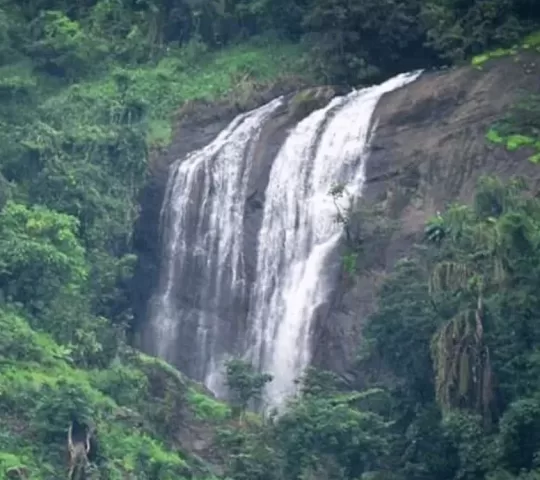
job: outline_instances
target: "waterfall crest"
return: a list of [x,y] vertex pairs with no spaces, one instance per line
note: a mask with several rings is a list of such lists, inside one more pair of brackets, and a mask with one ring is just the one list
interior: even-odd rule
[[315,111],[292,129],[273,161],[266,189],[255,262],[256,272],[252,282],[247,282],[244,253],[244,224],[252,157],[264,125],[283,104],[283,98],[279,98],[258,109],[238,117],[209,145],[173,165],[162,210],[163,262],[160,285],[151,305],[150,318],[156,354],[182,367],[187,373],[219,394],[221,362],[229,355],[245,355],[260,369],[272,374],[274,378],[267,388],[266,405],[279,408],[285,399],[295,391],[295,381],[309,364],[311,357],[311,336],[315,320],[330,299],[339,265],[338,250],[343,231],[336,219],[337,210],[329,193],[334,184],[343,185],[353,197],[360,195],[364,176],[364,165],[373,128],[373,113],[382,95],[413,81],[420,73],[400,75],[380,85],[363,89],[333,100],[325,108]]

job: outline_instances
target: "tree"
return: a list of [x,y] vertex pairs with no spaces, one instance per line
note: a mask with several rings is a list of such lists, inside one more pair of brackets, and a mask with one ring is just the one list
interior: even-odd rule
[[519,42],[520,38],[531,28],[531,23],[538,20],[538,13],[530,0],[476,0],[465,2],[458,0],[429,0],[423,3],[421,18],[427,34],[427,43],[438,51],[444,59],[455,61],[460,61],[470,56],[482,53],[496,46],[511,46]]
[[317,372],[312,369],[302,379],[302,395],[292,401],[283,415],[278,418],[273,426],[276,444],[279,445],[283,458],[283,468],[288,478],[296,480],[307,478],[326,478],[340,480],[359,478],[365,473],[385,468],[389,447],[389,425],[382,416],[365,407],[373,396],[380,394],[380,390],[369,390],[362,392],[341,392],[337,390],[337,379],[333,375],[323,372]]
[[[540,330],[537,319],[540,303],[537,286],[540,280],[540,200],[529,193],[524,182],[516,177],[505,183],[495,177],[484,177],[479,180],[472,205],[452,205],[443,213],[428,221],[424,242],[411,253],[411,258],[399,262],[385,280],[378,294],[377,308],[364,327],[363,355],[358,366],[358,376],[367,380],[368,386],[387,385],[391,392],[396,434],[392,445],[396,468],[405,478],[424,480],[431,478],[458,479],[490,478],[494,479],[534,478],[537,463],[538,439],[535,433],[538,425],[538,380],[540,376]],[[430,391],[435,390],[436,404]]]
[[266,384],[272,380],[272,376],[265,373],[258,373],[250,363],[239,359],[233,359],[228,361],[226,365],[227,385],[230,391],[231,396],[231,400],[235,405],[238,415],[242,418],[251,400],[255,400],[260,398]]
[[0,286],[6,298],[24,305],[32,315],[42,315],[62,295],[72,295],[72,300],[81,291],[88,274],[84,248],[80,244],[76,234],[78,223],[75,218],[40,207],[29,208],[20,204],[8,202],[0,214]]
[[436,371],[436,386],[437,398],[443,408],[463,407],[475,409],[488,422],[492,421],[494,396],[491,349],[486,339],[487,318],[486,298],[507,288],[509,276],[512,272],[512,256],[518,240],[523,250],[528,242],[521,232],[510,226],[515,223],[517,212],[523,204],[519,195],[523,188],[522,181],[515,180],[506,185],[495,179],[487,177],[480,180],[473,207],[453,206],[444,215],[445,230],[450,233],[442,243],[439,257],[433,264],[429,281],[431,295],[440,301],[450,301],[453,305],[448,319],[434,336],[432,348]]
[[419,2],[412,0],[317,0],[312,2],[304,17],[305,39],[311,44],[314,57],[321,73],[335,81],[354,83],[361,81],[370,81],[376,78],[402,70],[417,68],[412,58],[421,58],[422,54],[418,55],[418,50],[422,50],[422,35],[417,21],[419,10]]

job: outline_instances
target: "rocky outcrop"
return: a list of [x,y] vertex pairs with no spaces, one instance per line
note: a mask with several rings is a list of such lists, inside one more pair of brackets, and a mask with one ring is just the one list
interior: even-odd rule
[[449,201],[470,201],[478,177],[487,173],[501,176],[522,175],[528,179],[533,189],[540,190],[540,167],[526,160],[531,151],[510,152],[501,147],[494,147],[487,142],[485,136],[492,123],[502,117],[515,102],[527,92],[540,93],[540,62],[537,54],[522,54],[492,62],[481,70],[469,67],[423,74],[419,80],[401,89],[386,95],[378,105],[375,116],[378,126],[372,144],[372,151],[366,169],[366,181],[362,202],[368,206],[380,206],[386,218],[395,220],[397,227],[387,242],[378,240],[364,247],[369,256],[370,264],[351,285],[351,278],[344,274],[329,316],[320,322],[317,328],[314,356],[315,363],[345,373],[354,359],[364,319],[373,311],[376,289],[384,273],[400,258],[406,255],[422,233],[425,220],[438,210],[443,210]]
[[[245,275],[248,282],[252,280],[255,272],[257,234],[262,220],[262,209],[264,202],[264,194],[273,160],[286,137],[289,129],[312,111],[322,107],[341,91],[336,87],[301,87],[297,82],[291,81],[261,92],[240,104],[229,100],[219,103],[195,102],[185,105],[179,113],[174,141],[166,152],[157,152],[151,164],[149,179],[140,196],[141,210],[134,237],[135,248],[139,259],[132,288],[135,317],[135,343],[147,351],[152,350],[147,346],[153,342],[143,333],[148,311],[149,300],[159,281],[161,252],[159,221],[170,165],[177,160],[185,158],[188,153],[206,146],[239,114],[262,105],[279,96],[285,96],[285,102],[272,116],[271,120],[266,122],[252,153],[245,205],[244,238]],[[192,338],[185,334],[182,339],[187,345],[179,345],[178,366],[187,365],[190,361],[190,349],[193,345]],[[237,321],[228,321],[227,325],[234,325],[234,329],[246,329]],[[230,344],[238,335],[230,331],[231,341],[223,340],[224,344]],[[241,318],[242,305],[234,309],[236,315]]]
[[[355,277],[343,272],[330,308],[318,317],[315,327],[313,361],[317,365],[346,374],[355,357],[364,319],[373,311],[375,294],[381,279],[397,260],[407,254],[422,232],[425,219],[451,201],[469,201],[477,179],[481,174],[490,173],[506,177],[516,174],[526,175],[535,189],[539,189],[540,168],[527,161],[528,151],[508,152],[503,148],[490,145],[485,137],[489,127],[509,109],[524,92],[540,92],[540,62],[536,54],[521,55],[497,60],[480,70],[468,67],[425,73],[414,83],[384,96],[376,110],[377,127],[372,143],[372,149],[366,168],[366,180],[362,203],[368,210],[376,206],[382,211],[384,221],[394,226],[388,238],[369,239],[364,246],[365,258],[358,258],[360,275]],[[260,226],[265,188],[272,162],[290,127],[314,109],[323,105],[339,92],[331,88],[310,88],[294,95],[299,85],[290,84],[259,93],[242,105],[229,102],[218,104],[197,102],[184,106],[180,113],[174,142],[167,151],[155,156],[147,186],[141,195],[141,213],[135,236],[135,241],[139,262],[133,290],[136,318],[141,321],[145,320],[147,299],[158,282],[160,250],[158,222],[169,166],[172,162],[209,143],[237,114],[260,105],[279,95],[287,95],[286,106],[280,109],[265,128],[255,150],[245,206],[244,238],[247,280],[253,275],[257,234]]]

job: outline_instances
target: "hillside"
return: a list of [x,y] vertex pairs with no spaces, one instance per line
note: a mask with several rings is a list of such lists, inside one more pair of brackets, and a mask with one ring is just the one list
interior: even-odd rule
[[167,365],[126,348],[121,350],[107,369],[79,369],[73,360],[70,348],[58,345],[49,335],[33,331],[23,317],[15,311],[3,309],[2,314],[0,397],[2,405],[0,447],[0,478],[27,478],[31,479],[62,478],[69,465],[67,453],[68,429],[74,422],[91,428],[91,454],[92,468],[88,473],[88,478],[122,479],[129,478],[214,478],[209,466],[199,457],[193,444],[182,443],[179,436],[182,430],[190,430],[193,442],[197,437],[197,429],[201,430],[224,422],[228,416],[228,407],[211,400],[204,391]]
[[[87,478],[211,478],[214,472],[202,458],[208,451],[214,427],[229,418],[229,408],[212,400],[208,393],[166,365],[129,349],[125,341],[131,322],[130,280],[136,261],[131,244],[133,223],[137,217],[139,191],[147,177],[152,157],[170,141],[175,111],[191,100],[224,101],[232,105],[244,105],[253,93],[286,77],[302,83],[299,46],[272,41],[246,43],[215,52],[196,40],[185,46],[161,45],[157,51],[140,51],[154,43],[137,39],[137,26],[128,8],[115,12],[113,2],[82,6],[76,16],[62,5],[27,5],[5,2],[0,7],[0,120],[2,137],[0,215],[0,326],[0,478],[65,479],[68,471],[68,429],[72,422],[92,428],[91,469]],[[123,15],[132,37],[116,22],[117,15]]]
[[[166,165],[181,153],[202,145],[233,115],[306,85],[335,84],[344,89],[384,79],[403,70],[472,63],[467,72],[523,50],[537,50],[540,13],[534,0],[478,0],[468,5],[448,0],[339,0],[251,1],[87,0],[77,3],[59,0],[0,1],[0,421],[0,479],[229,479],[234,480],[479,479],[504,480],[537,478],[539,412],[537,350],[538,202],[516,182],[505,186],[494,178],[481,184],[474,197],[471,179],[466,195],[449,195],[464,202],[475,201],[475,208],[454,206],[433,219],[434,205],[418,207],[423,215],[413,230],[421,251],[393,269],[394,258],[383,272],[388,275],[370,310],[362,340],[346,346],[349,356],[364,352],[345,385],[330,373],[308,370],[301,394],[280,419],[263,419],[244,411],[268,379],[238,365],[232,406],[215,401],[206,390],[163,362],[145,355],[133,348],[143,285],[133,277],[136,269],[149,282],[148,259],[138,243],[156,182],[161,189]],[[537,97],[528,92],[525,107],[508,108],[510,115],[496,117],[485,141],[537,160],[539,131]],[[89,432],[89,465],[85,472],[69,475],[68,436],[70,425],[80,448]],[[366,251],[347,252],[345,281],[361,277]],[[485,315],[485,337],[472,337],[472,310]],[[448,275],[444,286],[441,271],[457,264],[470,283]],[[376,224],[370,242],[387,238],[386,224]],[[497,381],[480,385],[469,374],[472,368]],[[459,349],[450,354],[452,333],[459,337]],[[179,145],[176,131],[192,122]],[[419,234],[427,217],[427,242]],[[411,117],[393,123],[406,129]],[[400,137],[388,127],[386,137]]]

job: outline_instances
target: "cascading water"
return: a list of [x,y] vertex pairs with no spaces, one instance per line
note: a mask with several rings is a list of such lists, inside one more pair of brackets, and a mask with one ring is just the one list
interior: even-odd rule
[[336,221],[337,211],[330,191],[334,185],[344,185],[350,196],[359,195],[364,176],[364,162],[368,148],[373,112],[381,96],[411,81],[417,74],[399,75],[381,85],[354,92],[343,98],[337,98],[325,108],[314,113],[302,121],[289,136],[274,162],[266,192],[263,224],[260,232],[256,283],[253,290],[252,318],[251,323],[254,335],[252,357],[263,371],[270,373],[275,378],[267,387],[267,404],[278,408],[295,389],[295,381],[310,362],[312,321],[317,308],[326,301],[333,286],[325,272],[339,243],[343,230],[342,226]]
[[218,317],[236,302],[241,301],[245,287],[242,271],[242,237],[245,194],[250,154],[265,121],[283,103],[281,97],[252,112],[239,116],[209,145],[173,165],[161,214],[161,224],[164,249],[163,272],[158,293],[151,306],[151,320],[156,354],[172,363],[176,362],[179,336],[185,335],[195,341],[195,348],[190,349],[190,358],[183,362],[190,375],[211,385],[218,346]]
[[[399,75],[380,85],[364,89],[333,100],[328,106],[309,115],[291,131],[273,162],[266,190],[262,222],[259,230],[255,277],[251,284],[246,284],[243,245],[247,188],[255,146],[264,125],[283,104],[282,97],[236,119],[206,148],[193,153],[173,166],[162,211],[162,231],[164,243],[163,271],[160,285],[151,309],[151,323],[157,354],[174,363],[183,348],[192,353],[181,362],[189,375],[203,381],[219,395],[220,362],[229,354],[247,356],[262,370],[272,374],[275,379],[268,385],[266,403],[267,407],[279,407],[295,390],[295,381],[310,362],[312,325],[320,306],[327,302],[334,285],[330,275],[343,231],[336,219],[336,206],[329,192],[335,184],[345,185],[351,196],[358,196],[363,182],[365,157],[368,151],[373,112],[382,95],[413,81],[420,73]],[[243,333],[231,327],[234,322],[247,325]],[[189,345],[180,346],[182,336],[190,339]],[[233,317],[243,311],[244,322]]]

